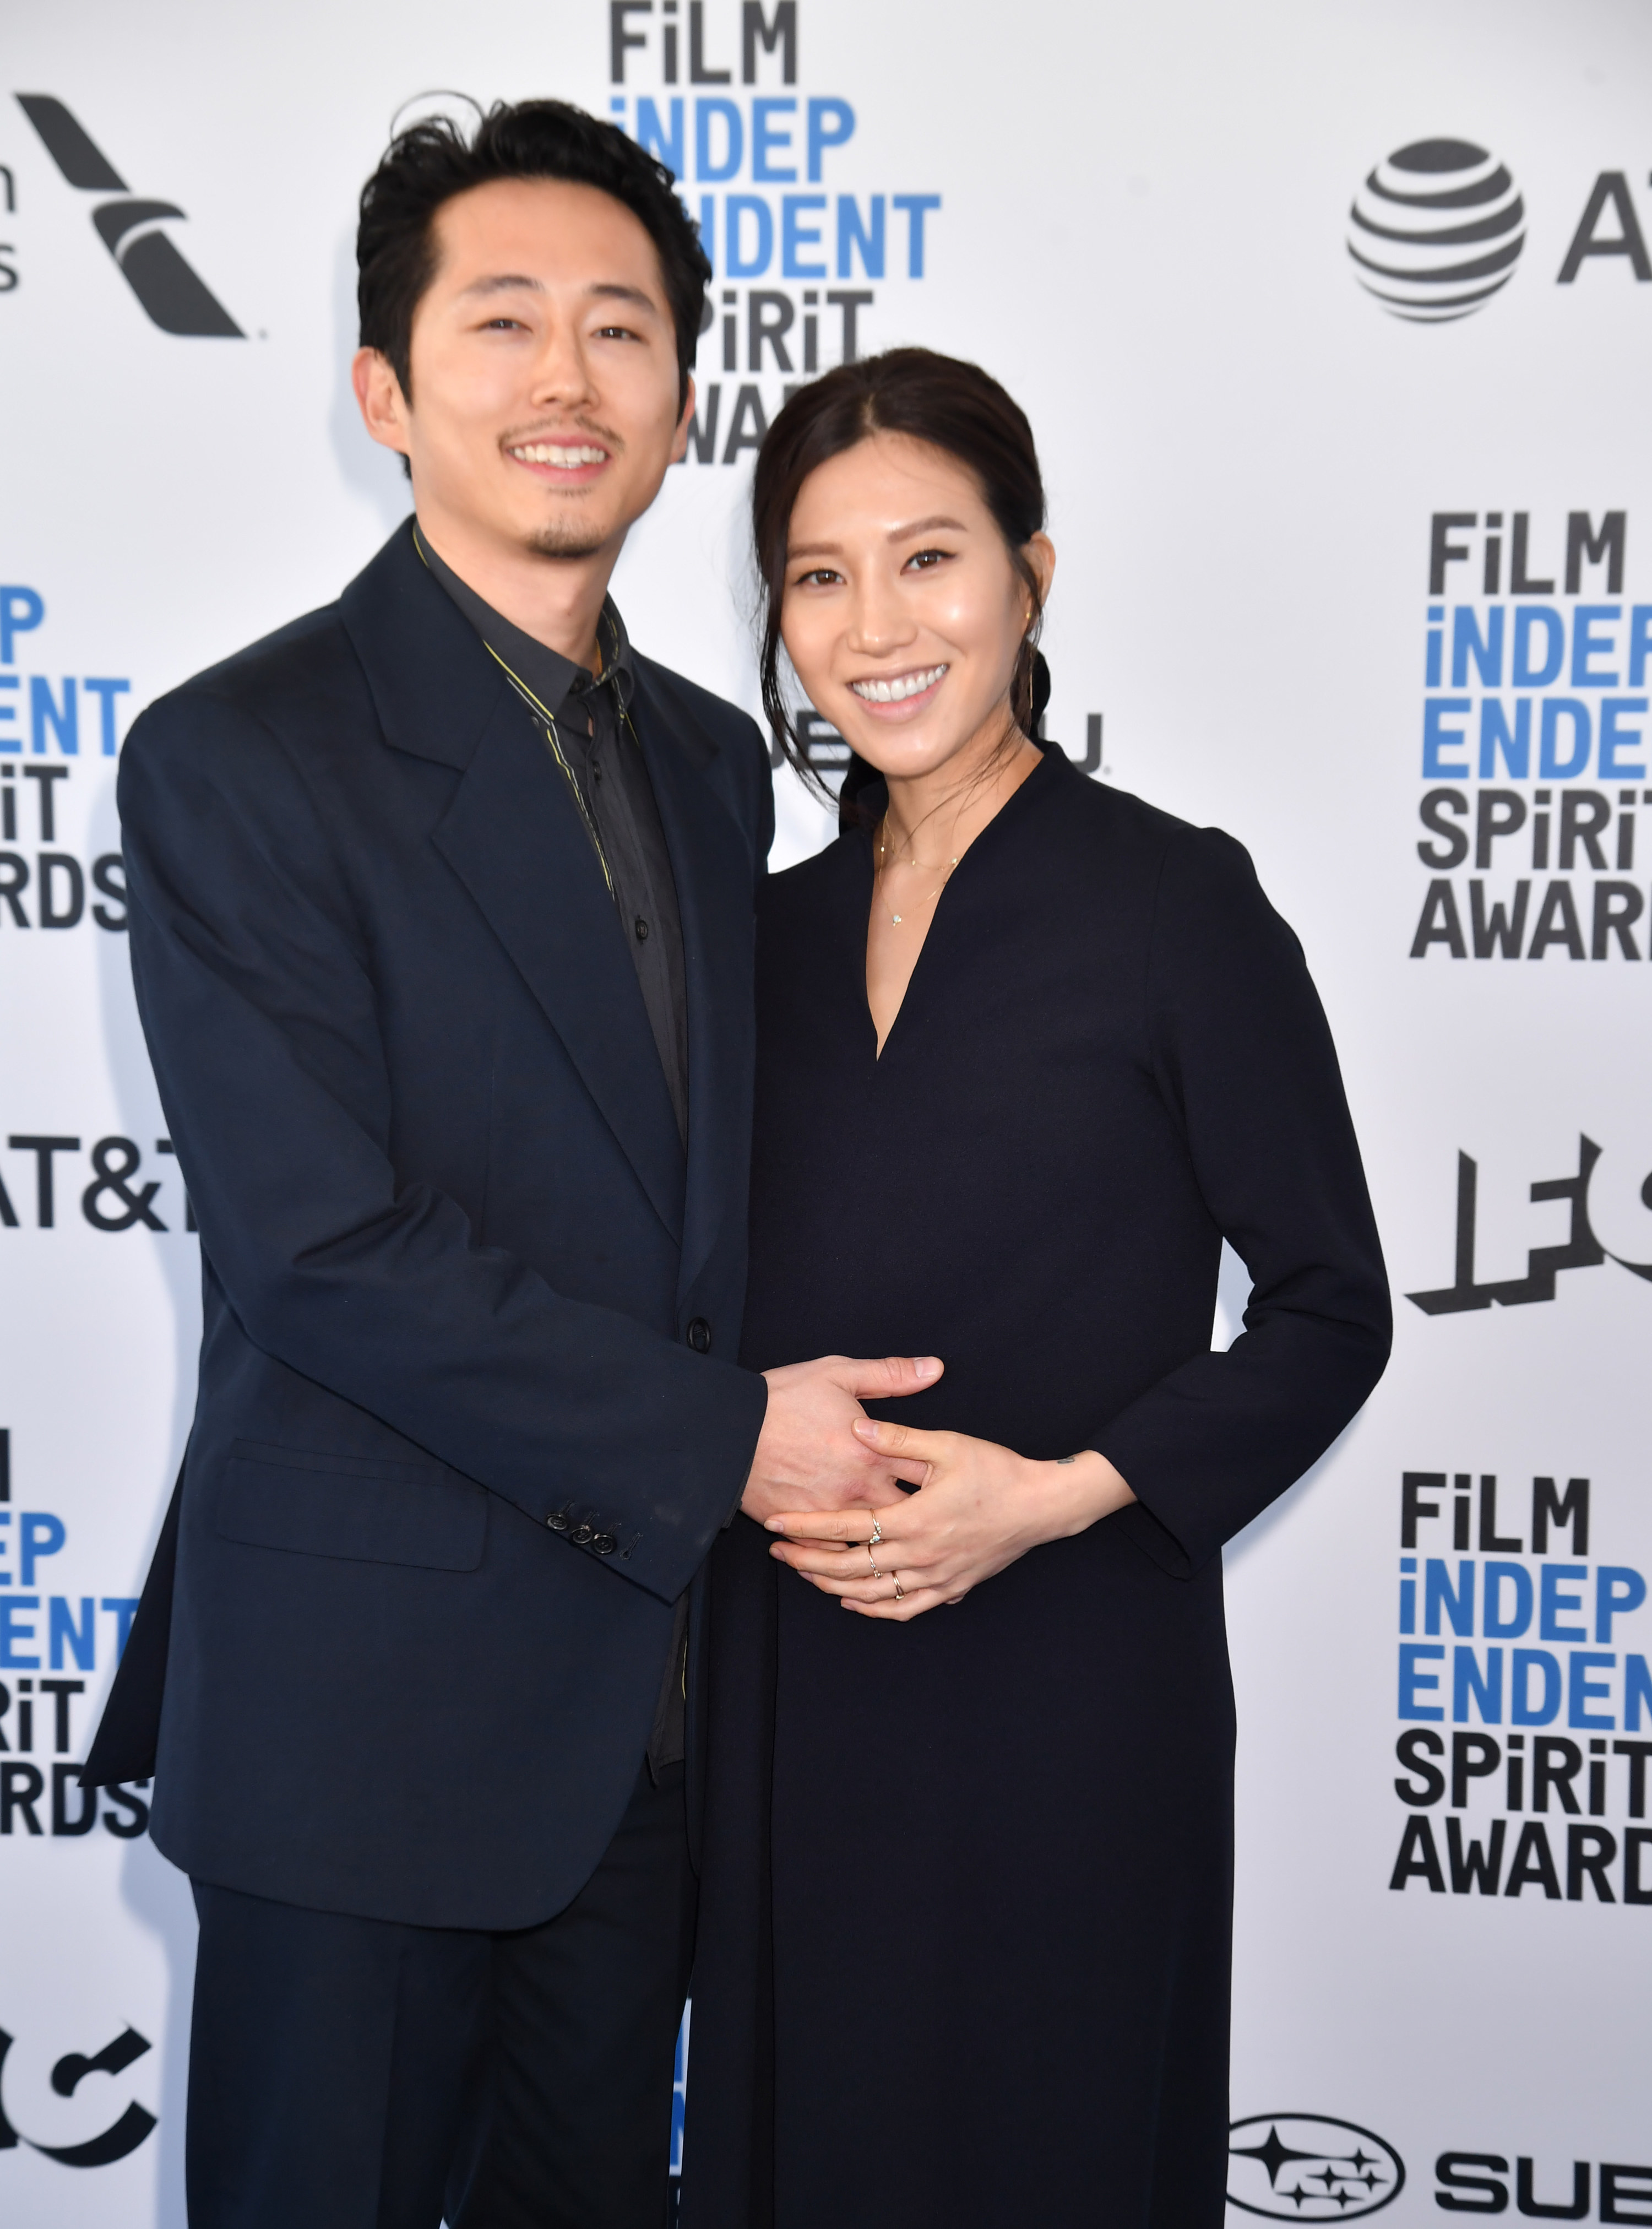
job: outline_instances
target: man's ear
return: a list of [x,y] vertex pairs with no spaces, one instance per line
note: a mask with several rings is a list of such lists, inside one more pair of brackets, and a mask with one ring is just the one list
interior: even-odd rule
[[363,347],[355,351],[351,368],[352,384],[366,430],[375,441],[406,457],[410,450],[407,423],[410,412],[398,377],[385,355],[376,349]]
[[674,438],[670,457],[671,464],[682,462],[686,458],[689,427],[695,410],[696,392],[693,378],[690,375],[686,383],[685,398]]

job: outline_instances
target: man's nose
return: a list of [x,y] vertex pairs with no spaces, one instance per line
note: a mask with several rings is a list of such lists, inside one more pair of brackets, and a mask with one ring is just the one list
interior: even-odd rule
[[547,334],[534,366],[533,400],[540,407],[555,403],[566,407],[583,407],[595,399],[596,388],[590,362],[578,331],[554,326]]

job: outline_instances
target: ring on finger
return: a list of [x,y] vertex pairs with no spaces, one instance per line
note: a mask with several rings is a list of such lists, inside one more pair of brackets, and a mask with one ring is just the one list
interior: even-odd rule
[[869,1548],[874,1549],[881,1543],[883,1538],[879,1518],[874,1514],[873,1527],[868,1544]]
[[875,1556],[868,1545],[868,1553],[871,1570],[871,1576],[875,1579],[879,1579],[883,1576],[875,1563]]
[[891,1576],[893,1581],[894,1591],[893,1598],[897,1601],[903,1599],[906,1591],[903,1588],[897,1574],[892,1573]]

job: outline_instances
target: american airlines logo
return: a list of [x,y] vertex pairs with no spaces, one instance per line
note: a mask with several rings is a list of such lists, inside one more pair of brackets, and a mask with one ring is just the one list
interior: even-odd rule
[[83,193],[118,196],[101,201],[91,212],[94,228],[150,320],[167,333],[186,337],[245,337],[241,331],[182,256],[163,225],[167,219],[183,219],[184,212],[172,202],[133,197],[123,179],[61,100],[45,94],[18,94],[18,102],[68,185]]

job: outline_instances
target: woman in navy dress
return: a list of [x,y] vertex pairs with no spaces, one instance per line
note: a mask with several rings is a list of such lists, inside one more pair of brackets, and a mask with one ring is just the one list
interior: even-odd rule
[[[891,1467],[887,1506],[732,1525],[712,1562],[702,1880],[682,2200],[688,2229],[1220,2229],[1226,2152],[1233,1711],[1223,1616],[1220,1547],[1319,1458],[1383,1370],[1391,1328],[1382,1262],[1334,1048],[1301,952],[1236,842],[1088,780],[1034,734],[1035,634],[1054,568],[1032,434],[1010,397],[976,368],[912,350],[841,368],[797,395],[774,423],[757,469],[753,519],[768,603],[765,694],[781,732],[780,638],[810,700],[854,746],[839,841],[768,884],[760,905],[759,1080],[746,1362],[764,1369],[818,1352],[938,1354],[944,1376],[859,1429]],[[1209,1349],[1223,1237],[1253,1280],[1244,1333],[1226,1353]]]

